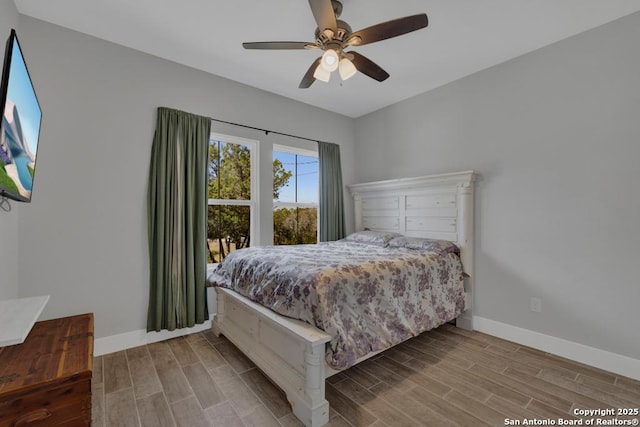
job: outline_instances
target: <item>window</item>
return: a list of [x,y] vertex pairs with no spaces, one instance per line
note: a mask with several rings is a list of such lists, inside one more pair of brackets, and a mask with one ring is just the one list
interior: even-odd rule
[[318,243],[318,157],[316,152],[280,146],[274,146],[273,158],[274,180],[273,190],[274,208],[273,218],[274,224],[274,245]]
[[209,146],[208,173],[208,214],[207,235],[208,263],[218,263],[234,250],[250,246],[252,236],[257,236],[255,220],[257,216],[258,197],[257,186],[257,166],[257,141],[224,135],[212,134]]

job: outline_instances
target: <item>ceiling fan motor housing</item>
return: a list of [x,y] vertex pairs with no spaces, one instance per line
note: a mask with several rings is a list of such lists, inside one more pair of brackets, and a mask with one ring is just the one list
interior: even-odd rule
[[322,48],[330,47],[335,48],[335,46],[329,46],[330,44],[334,44],[340,46],[347,40],[352,31],[351,27],[345,22],[341,20],[337,20],[337,28],[335,33],[331,30],[327,29],[327,30],[321,32],[319,28],[317,28],[315,33],[316,39],[316,44]]

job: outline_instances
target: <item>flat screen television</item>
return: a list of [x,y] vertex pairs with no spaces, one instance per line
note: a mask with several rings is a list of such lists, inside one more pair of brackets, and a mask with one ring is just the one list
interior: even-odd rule
[[40,106],[29,74],[15,30],[12,29],[6,46],[1,84],[0,103],[2,110],[0,129],[0,196],[23,202],[31,202],[36,162],[36,157],[42,117]]

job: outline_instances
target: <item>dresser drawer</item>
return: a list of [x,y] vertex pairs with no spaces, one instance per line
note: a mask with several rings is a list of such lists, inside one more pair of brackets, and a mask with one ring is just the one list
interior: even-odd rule
[[90,425],[91,387],[90,378],[82,379],[72,377],[62,385],[25,394],[13,396],[0,402],[0,427],[39,426],[56,426],[60,425],[71,426]]

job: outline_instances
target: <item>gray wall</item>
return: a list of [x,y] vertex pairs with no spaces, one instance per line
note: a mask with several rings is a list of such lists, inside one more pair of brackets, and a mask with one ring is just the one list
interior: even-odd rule
[[[640,359],[640,342],[638,338],[640,290],[637,265],[640,258],[640,201],[638,186],[640,174],[640,14],[636,14],[563,41],[363,117],[356,120],[356,181],[367,181],[475,169],[482,175],[476,187],[476,314],[482,317]],[[542,298],[542,314],[529,312],[529,297]]]
[[[338,143],[342,149],[346,183],[353,182],[354,125],[353,120],[139,52],[27,17],[20,16],[21,41],[43,110],[43,126],[38,156],[38,167],[32,205],[20,211],[19,258],[20,295],[52,294],[42,317],[54,317],[94,311],[97,338],[145,328],[148,291],[148,267],[146,201],[149,160],[157,107],[165,106],[211,117]],[[270,165],[272,143],[294,143],[305,148],[315,148],[315,143],[304,143],[213,123],[215,131],[260,140],[260,156]],[[267,242],[271,216],[271,167],[262,169],[261,201],[264,205],[262,241]]]
[[[18,214],[20,207],[17,202],[11,202],[11,212],[0,211],[0,300],[18,297],[18,249],[19,245],[18,238]],[[5,43],[10,34],[12,28],[18,30],[19,15],[12,0],[0,0],[0,58],[4,58]]]

